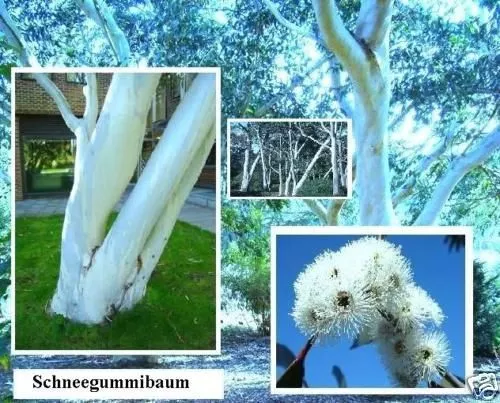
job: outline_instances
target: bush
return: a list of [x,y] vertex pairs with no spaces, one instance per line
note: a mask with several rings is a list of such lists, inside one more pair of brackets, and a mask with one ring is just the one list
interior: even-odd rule
[[270,284],[269,233],[264,224],[265,219],[264,214],[280,208],[261,202],[249,203],[245,201],[228,203],[222,209],[222,220],[224,228],[223,261],[223,283],[233,298],[240,302],[241,307],[250,311],[258,324],[260,333],[269,335],[270,327]]
[[474,355],[488,357],[494,356],[496,351],[500,345],[500,288],[497,284],[500,275],[488,278],[486,274],[482,263],[474,261],[473,302],[474,338]]
[[331,178],[319,178],[317,179],[308,179],[303,185],[299,191],[297,196],[319,196],[332,195],[333,192],[332,187],[332,183]]
[[260,334],[268,335],[270,331],[270,310],[269,287],[269,268],[268,267],[255,267],[255,269],[246,269],[236,268],[230,273],[225,274],[224,279],[224,283],[230,292],[232,297],[241,302],[241,307],[251,312],[258,325],[258,330]]

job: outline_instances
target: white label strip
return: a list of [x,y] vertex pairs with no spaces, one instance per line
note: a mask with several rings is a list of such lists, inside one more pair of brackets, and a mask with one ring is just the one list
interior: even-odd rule
[[150,369],[146,370],[132,369],[14,369],[14,399],[198,399],[224,399],[224,371],[220,369],[208,369],[204,370],[194,369],[179,370],[175,369]]

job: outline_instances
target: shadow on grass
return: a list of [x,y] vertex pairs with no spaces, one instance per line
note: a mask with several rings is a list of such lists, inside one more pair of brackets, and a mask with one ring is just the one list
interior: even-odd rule
[[[148,285],[146,294],[141,302],[130,311],[117,314],[111,323],[91,326],[72,323],[61,316],[50,316],[44,311],[55,290],[59,272],[60,249],[63,215],[62,216],[16,218],[15,283],[15,347],[21,350],[214,350],[216,337],[215,309],[216,264],[215,257],[215,235],[183,222],[178,221]],[[117,215],[112,215],[110,224]]]

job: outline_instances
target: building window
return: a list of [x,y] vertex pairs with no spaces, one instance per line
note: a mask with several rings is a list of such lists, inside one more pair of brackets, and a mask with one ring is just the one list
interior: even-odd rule
[[19,75],[20,79],[25,80],[35,80],[34,73],[19,73]]
[[86,84],[85,75],[84,73],[66,73],[66,81],[70,83],[85,84]]
[[72,139],[46,139],[26,138],[23,139],[23,156],[25,179],[25,192],[30,194],[56,192],[69,192],[73,186],[74,164],[76,152],[76,140]]

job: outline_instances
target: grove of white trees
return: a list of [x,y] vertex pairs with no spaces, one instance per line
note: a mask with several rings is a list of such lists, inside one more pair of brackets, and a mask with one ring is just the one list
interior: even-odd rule
[[231,126],[230,155],[231,165],[230,176],[232,196],[253,196],[257,195],[276,196],[316,196],[320,197],[347,196],[350,168],[347,145],[348,144],[347,121],[232,121]]

